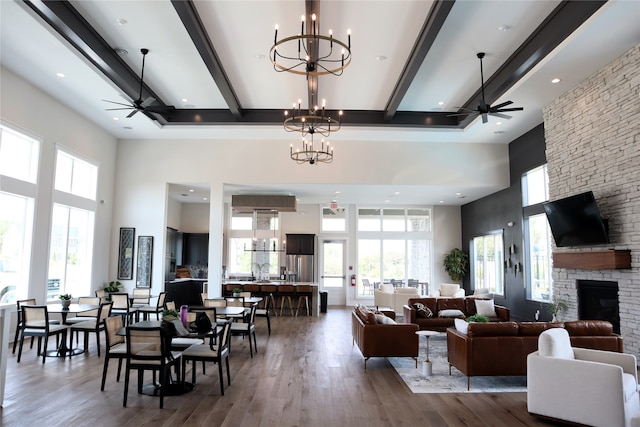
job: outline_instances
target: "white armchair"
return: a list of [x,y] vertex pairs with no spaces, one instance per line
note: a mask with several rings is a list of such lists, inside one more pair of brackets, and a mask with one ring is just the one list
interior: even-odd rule
[[390,284],[381,284],[379,288],[374,291],[374,304],[379,307],[390,307],[398,314],[403,314],[403,306],[407,303],[409,298],[415,298],[421,296],[418,288],[407,287],[395,288]]
[[637,388],[637,376],[636,359],[634,355],[628,354],[571,347],[570,339],[566,330],[562,328],[552,328],[540,334],[537,351],[528,355],[527,366],[528,411],[532,414],[582,424],[611,427],[618,426],[630,426],[640,415],[640,401]]
[[459,284],[452,284],[442,283],[439,289],[434,290],[429,296],[433,297],[450,298],[461,298],[465,297],[465,292],[463,288],[461,288]]

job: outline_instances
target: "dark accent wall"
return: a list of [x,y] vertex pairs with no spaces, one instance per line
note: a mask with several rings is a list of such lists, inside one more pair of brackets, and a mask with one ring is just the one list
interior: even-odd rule
[[[526,290],[524,284],[523,233],[523,218],[521,177],[523,173],[546,162],[545,149],[544,128],[541,124],[509,144],[510,187],[478,200],[462,206],[461,209],[463,250],[469,255],[470,245],[473,238],[497,230],[503,230],[505,257],[509,257],[508,249],[510,245],[515,245],[516,253],[511,256],[512,261],[519,262],[523,269],[517,273],[513,267],[505,270],[505,297],[495,295],[496,304],[504,305],[510,308],[512,320],[534,320],[535,311],[540,309],[540,320],[544,319],[547,314],[539,302],[526,301]],[[469,274],[464,280],[463,284],[468,295],[471,291],[471,279]],[[513,226],[508,226],[508,222],[514,222]]]

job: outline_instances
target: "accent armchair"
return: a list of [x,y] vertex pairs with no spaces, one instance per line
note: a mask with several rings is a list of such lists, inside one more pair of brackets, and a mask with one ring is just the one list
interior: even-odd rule
[[630,354],[571,347],[570,339],[567,331],[562,328],[552,328],[540,334],[538,344],[538,351],[528,354],[527,365],[528,412],[533,415],[587,425],[609,427],[634,425],[640,414],[640,403],[637,387],[637,372],[635,356]]
[[434,290],[429,296],[431,297],[444,298],[465,298],[465,289],[461,288],[459,284],[452,284],[442,283],[439,289]]
[[420,296],[419,289],[411,287],[403,287],[395,288],[390,284],[381,284],[379,289],[374,290],[374,305],[378,307],[391,307],[396,314],[403,314],[403,306],[407,303],[410,298],[416,298]]

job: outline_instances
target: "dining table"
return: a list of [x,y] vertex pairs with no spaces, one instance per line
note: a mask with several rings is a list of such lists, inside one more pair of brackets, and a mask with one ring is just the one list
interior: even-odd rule
[[[99,309],[100,305],[76,304],[70,304],[67,308],[58,302],[53,304],[47,304],[47,311],[50,313],[58,313],[61,315],[62,323],[64,326],[69,313],[74,313],[76,314]],[[84,349],[78,348],[71,348],[67,347],[66,341],[64,338],[56,350],[47,351],[46,355],[49,357],[61,357],[72,356],[84,353]]]

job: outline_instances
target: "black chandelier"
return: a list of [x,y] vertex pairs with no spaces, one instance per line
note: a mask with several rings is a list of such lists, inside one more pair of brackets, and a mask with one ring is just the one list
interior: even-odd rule
[[339,131],[341,127],[342,110],[337,111],[338,119],[331,117],[325,110],[326,101],[324,99],[320,110],[317,105],[312,109],[310,107],[308,114],[303,114],[301,107],[301,100],[299,99],[297,105],[294,102],[291,115],[289,115],[289,111],[285,109],[284,129],[288,132],[297,132],[301,133],[303,137],[309,135],[319,134],[325,137],[329,137],[330,133]]
[[320,163],[332,163],[333,159],[333,148],[327,140],[326,144],[324,139],[322,139],[319,148],[316,144],[314,147],[313,132],[309,140],[303,137],[301,148],[294,150],[292,143],[290,147],[290,158],[299,164],[308,163],[312,165]]
[[312,24],[306,29],[309,33],[305,35],[305,15],[301,16],[301,30],[300,34],[278,40],[278,27],[276,23],[275,30],[274,43],[270,50],[270,59],[276,71],[281,72],[288,72],[305,76],[313,75],[317,76],[330,74],[338,76],[342,74],[344,70],[351,62],[350,30],[347,31],[347,44],[333,37],[331,29],[328,36],[320,35],[318,25],[316,25],[316,14],[311,14]]

